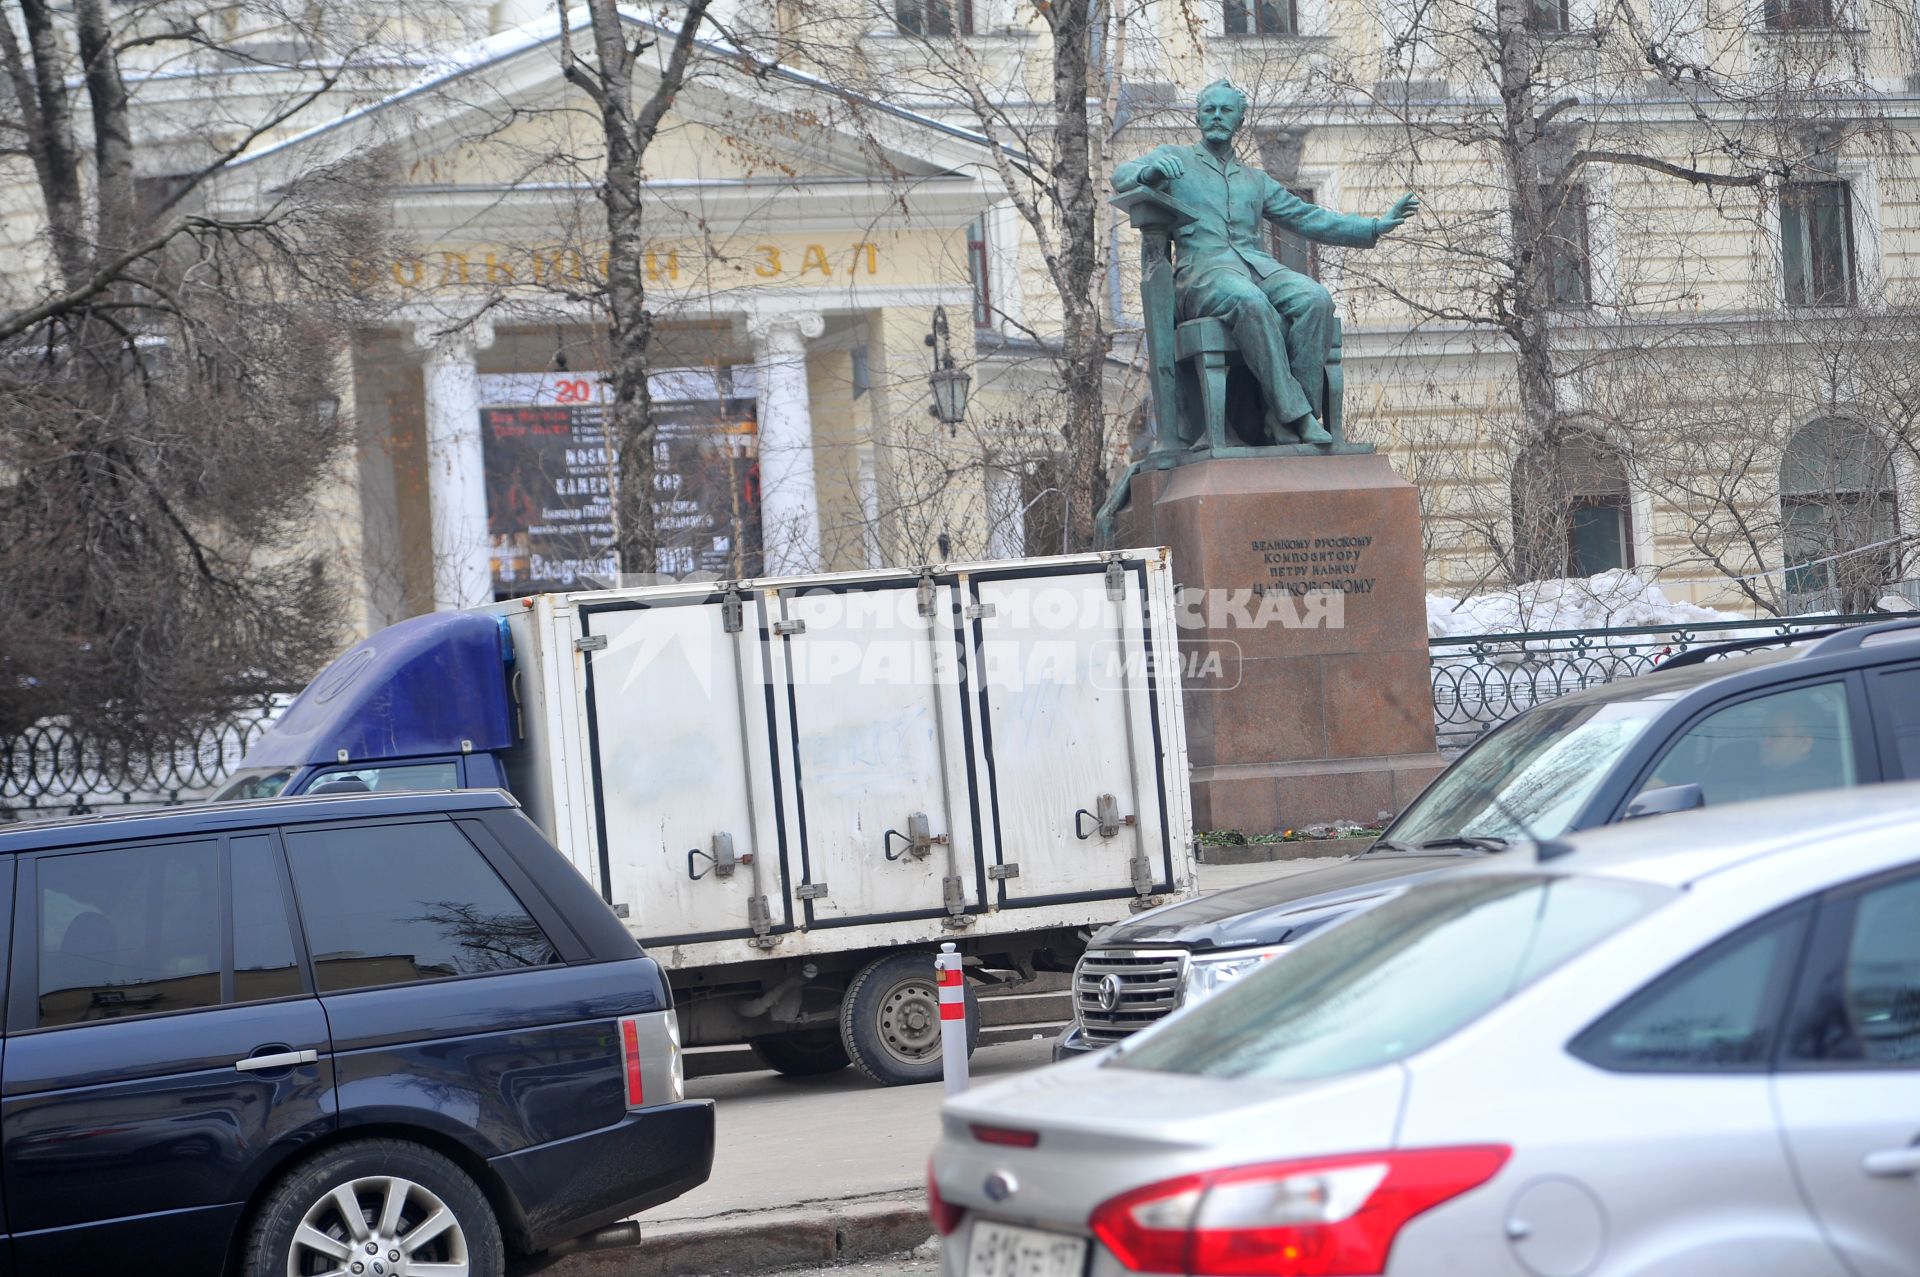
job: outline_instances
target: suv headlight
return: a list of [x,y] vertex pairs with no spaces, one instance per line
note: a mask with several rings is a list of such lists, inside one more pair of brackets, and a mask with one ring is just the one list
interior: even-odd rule
[[1183,980],[1182,1006],[1191,1005],[1213,995],[1289,947],[1284,944],[1257,949],[1238,950],[1215,954],[1194,956],[1189,960]]

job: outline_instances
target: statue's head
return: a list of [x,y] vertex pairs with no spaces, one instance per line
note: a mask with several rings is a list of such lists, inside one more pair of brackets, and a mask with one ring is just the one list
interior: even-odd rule
[[1222,79],[1211,83],[1201,90],[1196,103],[1196,121],[1200,128],[1203,139],[1210,142],[1230,140],[1238,131],[1245,118],[1248,102],[1246,95],[1228,80]]

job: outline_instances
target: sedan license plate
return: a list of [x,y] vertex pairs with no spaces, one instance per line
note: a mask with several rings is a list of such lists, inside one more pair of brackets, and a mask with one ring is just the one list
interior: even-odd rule
[[1083,1277],[1089,1243],[1084,1239],[1046,1231],[979,1220],[971,1231],[966,1277]]

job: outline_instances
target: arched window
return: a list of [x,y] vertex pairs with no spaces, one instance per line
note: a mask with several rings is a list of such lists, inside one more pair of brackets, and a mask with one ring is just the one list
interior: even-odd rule
[[1891,455],[1867,426],[1842,417],[1813,420],[1796,431],[1784,451],[1780,479],[1787,602],[1792,611],[1836,609],[1850,614],[1871,609],[1895,577],[1896,546],[1849,555],[1899,535]]
[[1522,452],[1514,469],[1513,492],[1516,567],[1521,580],[1587,576],[1634,566],[1630,490],[1625,459],[1620,450],[1588,431],[1566,434],[1558,442],[1538,441]]

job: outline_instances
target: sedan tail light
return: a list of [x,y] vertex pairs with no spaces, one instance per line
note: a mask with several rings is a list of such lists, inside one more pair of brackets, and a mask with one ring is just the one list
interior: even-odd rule
[[927,1192],[929,1216],[938,1234],[943,1237],[950,1235],[957,1229],[965,1213],[964,1208],[944,1202],[939,1192],[933,1166],[929,1161],[927,1176]]
[[1400,1230],[1415,1216],[1487,1182],[1507,1160],[1511,1150],[1507,1146],[1473,1146],[1377,1152],[1246,1166],[1170,1179],[1125,1193],[1097,1207],[1091,1218],[1091,1229],[1129,1271],[1178,1272],[1200,1277],[1361,1277],[1384,1273],[1388,1254]]

